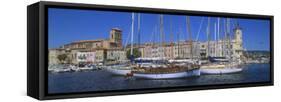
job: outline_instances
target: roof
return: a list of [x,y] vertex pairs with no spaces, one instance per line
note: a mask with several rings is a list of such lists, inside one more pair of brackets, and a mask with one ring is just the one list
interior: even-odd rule
[[98,39],[96,40],[83,40],[72,42],[73,43],[81,43],[94,42],[100,42],[105,40],[103,39]]
[[114,30],[122,31],[122,30],[116,27],[111,29]]

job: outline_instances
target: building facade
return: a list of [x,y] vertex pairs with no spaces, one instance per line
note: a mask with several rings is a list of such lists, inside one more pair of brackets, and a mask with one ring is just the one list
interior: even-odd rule
[[[202,58],[207,58],[208,56],[215,57],[226,57],[236,59],[241,59],[243,56],[243,49],[242,30],[238,25],[234,30],[234,37],[230,38],[225,37],[224,39],[220,39],[216,41],[206,41],[202,42],[198,41],[182,41],[167,43],[147,43],[139,45],[135,45],[134,48],[137,48],[140,53],[142,58],[156,58],[175,59],[179,59]],[[61,61],[57,59],[57,56],[61,54],[67,54],[67,58],[65,63],[70,63],[77,64],[80,62],[98,63],[102,63],[106,61],[115,61],[115,62],[127,60],[126,52],[130,49],[130,45],[123,47],[122,44],[122,31],[117,28],[113,28],[109,33],[110,36],[109,39],[93,40],[88,40],[78,41],[63,45],[60,49],[49,49],[49,64],[57,64],[61,62]],[[122,49],[126,47],[126,50]]]
[[210,41],[198,42],[192,41],[192,43],[188,41],[180,41],[175,43],[161,44],[156,44],[148,43],[141,45],[140,49],[138,50],[142,53],[141,57],[148,58],[160,58],[173,59],[177,58],[181,59],[200,58],[207,58],[208,56],[215,57],[226,57],[230,58],[239,59],[243,57],[243,48],[242,31],[241,29],[238,25],[234,30],[234,36],[231,40],[231,38],[225,38],[220,40],[214,41]]
[[122,62],[123,61],[127,59],[126,56],[126,51],[123,50],[125,49],[118,49],[114,48],[116,49],[109,49],[107,50],[107,54],[105,55],[107,55],[106,59],[110,61]]
[[122,48],[122,30],[121,30],[117,28],[112,28],[109,33],[109,39],[86,40],[77,41],[66,44],[57,49],[49,49],[49,64],[59,64],[60,62],[58,58],[57,57],[61,54],[66,54],[67,58],[62,62],[67,63],[77,64],[82,63],[94,63],[92,64],[98,63],[102,63],[108,59],[111,60],[124,60],[126,59],[125,55],[125,51],[121,50]]

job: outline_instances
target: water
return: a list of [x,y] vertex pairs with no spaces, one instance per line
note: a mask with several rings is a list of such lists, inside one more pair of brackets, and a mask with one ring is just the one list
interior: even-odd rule
[[215,75],[202,75],[199,77],[193,77],[181,79],[158,80],[136,79],[135,78],[127,79],[122,76],[114,76],[110,73],[103,70],[88,72],[84,72],[62,73],[49,73],[48,86],[48,93],[66,93],[77,92],[100,91],[118,90],[131,89],[136,89],[151,88],[168,87],[185,86],[204,85],[225,84],[236,83],[259,82],[270,81],[270,64],[251,64],[245,66],[243,72],[235,74]]

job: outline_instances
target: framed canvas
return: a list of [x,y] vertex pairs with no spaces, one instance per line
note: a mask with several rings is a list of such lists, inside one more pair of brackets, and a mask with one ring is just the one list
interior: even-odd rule
[[269,86],[273,85],[273,16],[267,15],[244,14],[213,12],[180,10],[170,9],[149,8],[86,4],[54,2],[41,1],[27,7],[28,11],[28,38],[27,95],[41,100],[46,99],[71,98],[97,96],[118,95],[148,93],[197,90],[261,86]]

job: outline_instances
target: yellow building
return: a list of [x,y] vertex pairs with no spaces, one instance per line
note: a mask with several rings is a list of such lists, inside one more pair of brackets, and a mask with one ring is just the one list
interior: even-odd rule
[[[120,29],[116,28],[112,28],[109,33],[109,38],[107,39],[87,40],[75,41],[68,44],[66,44],[62,46],[58,49],[49,49],[49,64],[59,64],[59,60],[57,58],[58,55],[63,54],[67,54],[67,58],[65,62],[66,63],[68,63],[77,64],[81,62],[86,62],[82,59],[77,58],[82,55],[84,55],[91,54],[95,56],[90,56],[91,63],[99,63],[105,61],[107,57],[107,51],[110,50],[112,51],[112,49],[120,49],[122,48],[122,32]],[[117,57],[117,59],[122,58],[120,59],[125,59],[121,56],[117,56],[119,55],[122,55],[123,52],[119,52],[121,51],[119,50],[116,53],[114,50],[114,57]],[[90,58],[85,58],[85,60],[89,59]]]

